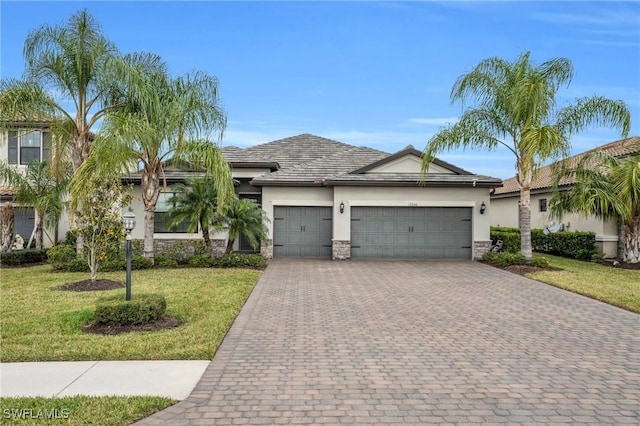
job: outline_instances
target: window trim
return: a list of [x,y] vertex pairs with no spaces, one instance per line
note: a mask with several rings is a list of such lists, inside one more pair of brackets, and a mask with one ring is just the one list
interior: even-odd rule
[[540,198],[539,201],[538,205],[539,207],[539,212],[547,212],[548,208],[548,203],[547,198]]
[[[165,191],[161,191],[156,206],[154,213],[154,234],[193,234],[199,232],[199,228],[194,232],[188,232],[189,223],[186,221],[182,223],[171,229],[167,226],[168,220],[164,220],[164,216],[168,216],[168,210],[158,209],[160,202],[160,197],[164,197],[166,196],[168,200],[177,193],[174,191],[169,190]],[[160,224],[162,224],[162,229],[157,226]],[[161,203],[166,203],[166,200]]]
[[[45,156],[49,157],[51,150],[51,132],[45,129],[19,129],[17,130],[9,130],[7,133],[7,147],[8,145],[7,158],[8,164],[19,165],[24,166],[28,165],[31,160],[36,159],[39,161],[48,160]],[[24,161],[23,149],[34,149],[37,147],[27,146],[23,146],[23,137],[24,137],[33,133],[38,133],[38,156],[32,158],[28,161]],[[45,146],[48,142],[49,146]]]

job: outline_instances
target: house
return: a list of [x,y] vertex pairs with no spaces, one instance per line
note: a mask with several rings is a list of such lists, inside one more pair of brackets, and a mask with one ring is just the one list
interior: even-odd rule
[[[30,161],[50,159],[51,151],[51,141],[52,135],[49,129],[51,121],[41,120],[31,120],[22,122],[17,122],[4,131],[0,133],[0,161],[6,163],[20,170],[25,171]],[[35,231],[35,221],[36,215],[32,206],[14,206],[14,233],[19,235],[23,238],[26,246]],[[6,185],[0,185],[0,204],[13,202],[14,189]],[[52,246],[56,240],[56,229],[44,229],[44,240],[45,246]],[[65,213],[65,220],[61,220],[58,230],[58,234],[63,236],[69,228]]]
[[[242,149],[235,147],[223,147],[223,156],[230,163],[238,197],[252,199],[261,205],[268,219],[268,239],[262,242],[261,251],[267,258],[296,257],[335,259],[470,259],[480,257],[490,246],[489,227],[490,191],[503,183],[500,179],[477,175],[440,160],[434,160],[425,176],[421,174],[421,152],[410,146],[393,154],[366,147],[359,147],[309,134],[303,134]],[[200,239],[201,233],[186,233],[185,229],[167,229],[164,215],[170,206],[166,203],[171,195],[171,183],[180,182],[194,173],[178,168],[168,168],[165,172],[168,187],[161,196],[156,209],[154,239],[159,240]],[[142,219],[144,210],[139,195],[132,206],[137,217]],[[219,234],[212,236],[217,247],[224,247],[225,235]],[[133,230],[133,238],[144,238],[141,225]],[[251,250],[241,238],[235,249],[242,251]],[[134,196],[141,190],[137,186]]]
[[[593,216],[587,217],[576,214],[565,214],[562,220],[562,224],[565,230],[574,231],[587,231],[595,233],[597,246],[605,257],[612,258],[617,256],[618,238],[618,225],[615,219],[604,221]],[[491,201],[490,222],[492,226],[519,227],[518,216],[519,190],[516,178],[512,177],[504,181],[503,186],[495,189],[491,195]],[[550,215],[549,202],[552,196],[552,187],[554,179],[554,165],[548,165],[539,169],[531,188],[531,228],[543,228],[553,221]],[[576,165],[585,154],[597,151],[602,151],[618,158],[623,158],[640,152],[640,137],[636,136],[625,139],[615,141],[576,155],[567,159],[569,165]],[[568,190],[572,187],[573,181],[565,180],[560,183],[559,190],[564,191]]]

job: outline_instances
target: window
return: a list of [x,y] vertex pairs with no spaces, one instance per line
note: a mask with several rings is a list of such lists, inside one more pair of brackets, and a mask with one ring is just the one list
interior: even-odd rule
[[163,192],[160,193],[154,214],[154,233],[188,233],[187,229],[189,225],[189,221],[183,221],[176,226],[171,228],[168,225],[171,219],[167,212],[174,206],[169,200],[176,194],[172,192]]
[[542,212],[547,212],[547,199],[545,198],[539,200],[539,211]]
[[8,143],[8,158],[9,164],[19,164],[26,165],[33,160],[46,160],[50,158],[51,135],[50,132],[38,130],[34,131],[8,131],[9,138]]

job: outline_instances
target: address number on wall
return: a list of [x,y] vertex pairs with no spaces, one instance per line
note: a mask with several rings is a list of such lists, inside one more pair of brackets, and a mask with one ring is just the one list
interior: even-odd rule
[[410,207],[417,207],[418,205],[418,203],[416,202],[409,202],[408,205]]

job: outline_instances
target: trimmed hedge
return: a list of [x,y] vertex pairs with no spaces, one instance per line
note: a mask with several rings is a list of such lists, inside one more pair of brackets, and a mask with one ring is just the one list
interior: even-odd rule
[[132,296],[131,301],[126,301],[122,295],[113,296],[100,298],[96,303],[96,309],[94,319],[96,323],[113,326],[134,325],[144,324],[152,322],[163,316],[166,310],[166,299],[161,294],[140,294]]
[[490,237],[493,245],[499,240],[503,240],[502,252],[516,253],[520,252],[520,230],[517,228],[507,228],[491,227],[490,233]]
[[207,267],[230,268],[245,268],[264,269],[267,263],[265,258],[262,255],[258,254],[231,253],[231,254],[223,256],[219,258],[212,258],[209,254],[204,254],[193,256],[188,259],[188,264],[193,267]]
[[40,250],[32,249],[24,249],[22,250],[14,250],[0,253],[0,265],[5,266],[12,266],[25,265],[45,262],[47,258],[47,249]]
[[[545,234],[542,229],[532,229],[532,247],[534,251],[544,253],[556,254],[562,256],[583,260],[590,260],[597,252],[595,237],[595,233],[591,232],[582,232],[578,231],[570,232],[561,232]],[[506,228],[492,227],[490,235],[493,243],[500,239],[503,241],[503,252],[508,252],[515,253],[520,251],[520,230],[517,228]]]
[[556,254],[582,260],[590,260],[594,254],[597,254],[595,235],[593,232],[582,232],[578,231],[572,232],[562,232],[545,234],[539,228],[532,231],[532,245],[534,251],[545,253]]

